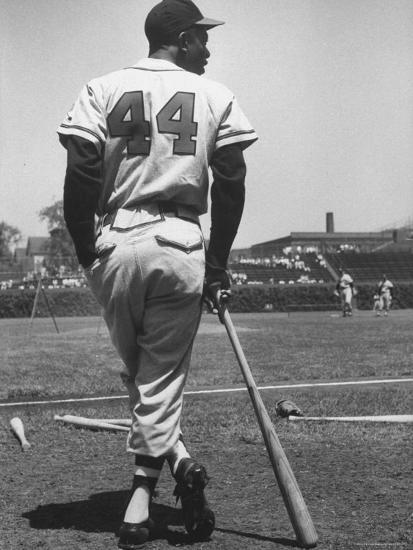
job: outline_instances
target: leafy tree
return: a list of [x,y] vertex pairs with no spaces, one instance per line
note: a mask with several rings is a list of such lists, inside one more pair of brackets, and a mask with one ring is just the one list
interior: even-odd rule
[[10,257],[12,253],[11,248],[17,244],[21,240],[22,236],[19,229],[6,223],[3,220],[0,224],[0,257]]
[[77,269],[78,263],[72,241],[64,220],[63,207],[63,201],[59,200],[53,204],[42,209],[39,213],[40,221],[46,221],[50,237],[47,247],[51,257],[46,262],[46,268],[57,271],[59,267],[63,265],[68,267],[73,270]]

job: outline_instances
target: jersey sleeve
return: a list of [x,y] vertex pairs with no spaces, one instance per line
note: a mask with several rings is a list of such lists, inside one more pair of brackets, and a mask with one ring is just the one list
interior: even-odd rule
[[219,125],[215,143],[215,150],[226,145],[238,143],[243,150],[259,138],[241,109],[235,97],[233,96],[225,111]]
[[103,100],[101,91],[99,87],[90,82],[82,90],[76,101],[57,130],[61,144],[66,146],[66,137],[70,135],[76,135],[94,143],[99,151],[105,143],[107,134],[106,115],[103,106]]

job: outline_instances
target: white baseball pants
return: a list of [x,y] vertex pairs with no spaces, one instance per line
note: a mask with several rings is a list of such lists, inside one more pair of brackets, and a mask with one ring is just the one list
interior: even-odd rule
[[351,312],[352,310],[352,295],[353,295],[351,287],[347,287],[340,290],[341,304],[343,313],[344,312]]
[[380,299],[380,311],[384,311],[388,312],[390,309],[392,301],[392,297],[390,292],[391,291],[387,290],[381,294]]
[[127,451],[137,454],[158,457],[170,453],[178,442],[185,381],[188,373],[193,343],[200,321],[205,264],[204,245],[201,229],[196,223],[175,217],[167,217],[139,226],[117,230],[108,225],[97,239],[97,249],[105,252],[85,272],[91,288],[102,308],[112,341],[124,364],[121,377],[129,393],[132,416],[132,427],[127,440]]

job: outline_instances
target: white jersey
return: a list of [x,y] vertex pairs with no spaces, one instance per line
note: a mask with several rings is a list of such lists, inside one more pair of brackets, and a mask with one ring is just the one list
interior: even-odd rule
[[391,292],[389,291],[393,288],[393,284],[391,281],[387,280],[380,282],[379,285],[380,294],[382,295]]
[[345,289],[350,287],[353,282],[353,280],[351,276],[349,274],[345,273],[341,276],[339,283],[340,290],[341,289]]
[[225,86],[184,70],[170,62],[147,57],[135,65],[92,80],[83,89],[74,105],[57,130],[63,146],[67,135],[76,135],[93,142],[101,153],[103,160],[103,187],[98,208],[100,215],[122,208],[132,208],[143,202],[160,201],[165,200],[191,206],[199,214],[206,213],[209,182],[208,167],[214,150],[229,144],[238,143],[246,147],[257,139],[257,135],[241,110],[234,96]]

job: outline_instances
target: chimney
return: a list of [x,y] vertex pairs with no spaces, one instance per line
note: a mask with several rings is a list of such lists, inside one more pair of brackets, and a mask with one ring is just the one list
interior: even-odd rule
[[334,217],[333,212],[327,212],[326,215],[326,232],[329,233],[334,233]]

